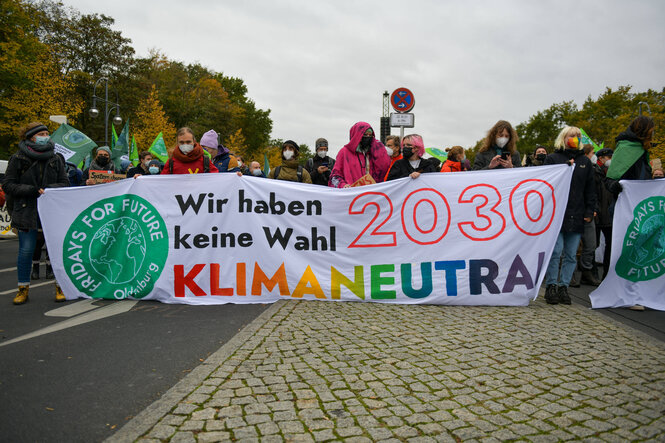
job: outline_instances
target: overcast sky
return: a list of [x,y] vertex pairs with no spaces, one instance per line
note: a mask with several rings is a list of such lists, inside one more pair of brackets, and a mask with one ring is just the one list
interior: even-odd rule
[[101,2],[94,0],[62,0],[83,13],[104,13],[116,19],[115,28],[131,39],[138,56],[146,56],[150,49],[157,49],[171,59],[187,63],[198,62],[218,72],[242,78],[258,107],[271,110],[274,138],[290,139],[313,146],[316,137],[328,138],[332,154],[348,142],[349,129],[356,121],[368,121],[379,134],[383,92],[406,86],[415,94],[415,128],[404,131],[422,134],[426,147],[473,146],[498,119],[506,119],[515,125],[555,103],[573,99],[580,106],[589,95],[595,98],[607,88],[631,84],[635,91],[665,88],[665,0],[533,1],[424,1],[362,0],[308,1],[116,0]]

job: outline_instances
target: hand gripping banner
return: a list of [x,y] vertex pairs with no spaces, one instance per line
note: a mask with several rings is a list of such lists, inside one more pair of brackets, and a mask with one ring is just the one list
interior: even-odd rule
[[68,299],[83,297],[114,299],[130,298],[192,304],[263,303],[289,298],[300,299],[425,304],[525,306],[537,296],[565,211],[573,168],[563,165],[506,170],[424,174],[416,179],[409,178],[352,189],[340,189],[230,174],[211,174],[143,177],[94,186],[49,190],[37,201],[54,272]]

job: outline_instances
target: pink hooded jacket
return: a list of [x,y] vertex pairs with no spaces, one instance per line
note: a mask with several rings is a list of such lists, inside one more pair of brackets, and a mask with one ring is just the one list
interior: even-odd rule
[[[329,186],[339,188],[343,188],[346,184],[351,185],[366,174],[366,161],[365,154],[357,152],[356,150],[366,130],[372,126],[368,123],[364,122],[358,122],[351,127],[350,132],[350,142],[343,147],[337,155],[334,167],[330,176]],[[383,144],[379,141],[374,139],[368,152],[371,175],[377,183],[383,182],[387,171],[390,165],[391,160]]]

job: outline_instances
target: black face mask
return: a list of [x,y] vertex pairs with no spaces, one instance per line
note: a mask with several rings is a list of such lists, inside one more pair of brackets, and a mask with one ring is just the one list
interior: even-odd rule
[[108,164],[109,162],[109,158],[105,156],[101,156],[101,157],[98,156],[96,160],[96,161],[99,165],[104,166]]
[[413,149],[408,147],[404,147],[402,150],[403,158],[408,159],[413,155]]
[[548,154],[543,154],[541,153],[536,155],[536,159],[539,161],[544,161],[546,159],[547,155]]
[[370,149],[373,138],[372,136],[363,136],[360,143],[360,146],[362,150],[366,151]]

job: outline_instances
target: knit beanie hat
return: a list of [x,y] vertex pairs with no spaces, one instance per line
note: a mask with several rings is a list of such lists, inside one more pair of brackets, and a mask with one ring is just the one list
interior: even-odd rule
[[107,152],[110,157],[111,155],[111,149],[107,146],[100,146],[102,147],[98,147],[96,153],[100,152],[98,151],[103,151]]
[[296,154],[299,153],[299,145],[295,142],[291,140],[287,140],[283,143],[282,147],[282,151],[283,151],[285,146],[288,145],[290,145],[294,147]]
[[315,148],[317,151],[319,147],[328,147],[328,141],[324,138],[318,138],[315,143]]
[[212,129],[208,131],[201,137],[199,144],[204,147],[212,148],[217,149],[218,143],[218,134]]

